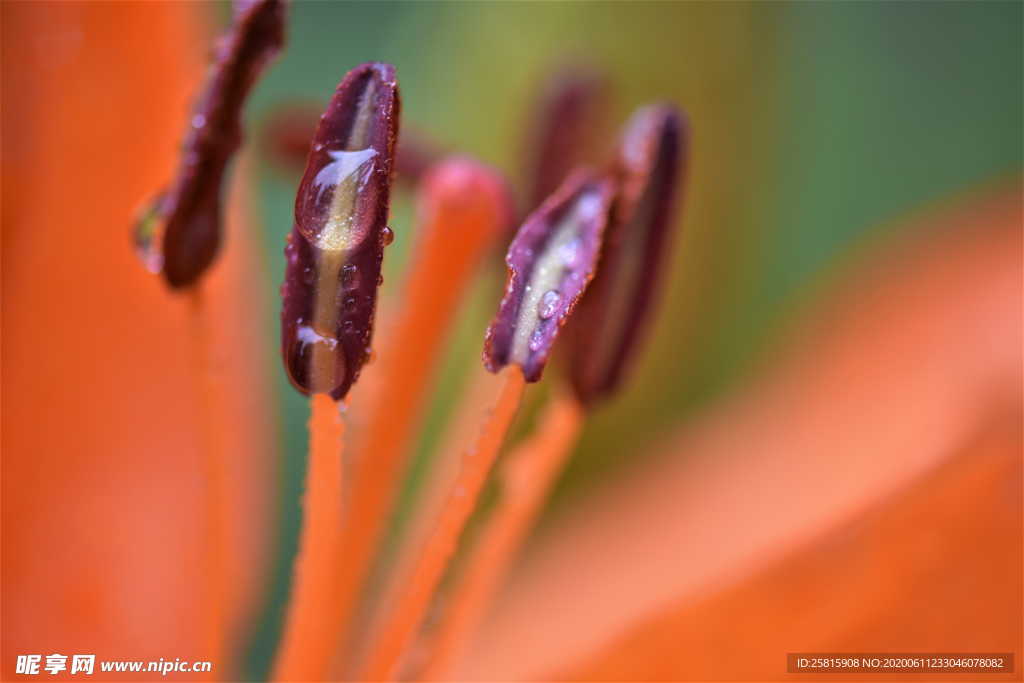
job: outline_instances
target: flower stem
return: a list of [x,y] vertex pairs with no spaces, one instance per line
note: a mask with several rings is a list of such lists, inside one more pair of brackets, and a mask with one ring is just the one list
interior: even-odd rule
[[501,372],[502,385],[491,413],[485,421],[473,446],[463,457],[462,469],[451,490],[436,527],[411,575],[411,584],[397,601],[368,650],[366,662],[356,680],[389,680],[394,677],[401,657],[419,629],[433,596],[456,549],[460,535],[471,515],[491,469],[500,452],[506,434],[519,407],[525,383],[521,369],[516,365],[510,365]]
[[274,670],[274,679],[280,681],[313,681],[326,679],[330,662],[337,647],[338,615],[332,607],[337,600],[336,579],[341,562],[342,482],[343,478],[342,457],[344,426],[337,403],[325,394],[317,394],[311,398],[311,416],[309,422],[310,448],[304,503],[304,515],[299,554],[295,564],[292,594],[287,616],[285,630]]
[[562,390],[545,406],[539,427],[508,456],[501,473],[503,489],[499,502],[485,523],[448,600],[439,622],[434,629],[426,663],[417,678],[424,680],[437,680],[447,675],[480,623],[496,589],[532,527],[551,488],[572,451],[583,423],[584,410],[574,396]]

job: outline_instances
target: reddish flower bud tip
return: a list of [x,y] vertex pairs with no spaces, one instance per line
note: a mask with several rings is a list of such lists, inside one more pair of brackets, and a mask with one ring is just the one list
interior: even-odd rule
[[509,275],[505,293],[495,318],[487,331],[483,358],[486,366],[493,373],[511,362],[520,365],[527,381],[534,382],[539,380],[555,339],[594,274],[602,239],[615,190],[615,183],[608,177],[597,177],[587,171],[577,171],[524,222],[510,245],[506,259]]
[[672,106],[660,105],[641,109],[630,119],[623,134],[615,166],[620,189],[604,244],[600,268],[574,316],[571,333],[570,375],[577,395],[586,404],[609,394],[620,384],[626,365],[633,356],[645,330],[670,248],[669,237],[685,165],[688,142],[688,127],[682,115]]
[[337,401],[345,396],[369,356],[376,300],[384,248],[392,238],[387,222],[400,105],[394,66],[371,62],[352,69],[340,83],[319,124],[296,197],[295,222],[285,250],[287,262],[282,294],[282,351],[287,372],[294,386],[304,394],[328,393]]
[[135,231],[135,244],[146,267],[163,275],[171,288],[182,288],[193,284],[213,261],[220,243],[221,231],[221,193],[226,167],[242,141],[241,111],[248,93],[267,63],[282,47],[284,40],[285,8],[282,0],[250,0],[236,5],[231,30],[220,42],[205,89],[191,118],[183,149],[181,165],[169,189],[152,202],[138,222]]

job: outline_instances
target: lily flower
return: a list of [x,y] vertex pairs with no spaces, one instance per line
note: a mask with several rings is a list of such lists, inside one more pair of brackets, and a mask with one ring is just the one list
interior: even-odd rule
[[[1022,295],[1020,177],[1001,178],[888,224],[897,237],[868,242],[810,296],[766,360],[696,410],[645,399],[644,386],[693,335],[674,288],[676,254],[695,250],[687,229],[715,214],[704,208],[714,123],[655,97],[636,99],[619,135],[606,133],[614,80],[586,68],[553,75],[537,97],[520,160],[528,175],[516,183],[460,140],[436,142],[422,123],[402,162],[405,121],[416,99],[399,63],[340,64],[320,123],[243,127],[241,114],[284,43],[302,44],[287,20],[304,6],[260,0],[237,3],[205,79],[202,55],[215,33],[190,3],[4,4],[4,187],[2,672],[14,679],[26,655],[94,654],[99,661],[212,661],[212,672],[170,671],[175,680],[757,680],[785,678],[788,654],[803,652],[988,652],[1021,655]],[[266,298],[257,165],[266,149],[304,158],[303,177],[293,177],[294,221],[274,230],[270,252],[284,277],[280,302]],[[568,496],[557,492],[609,421],[630,449],[630,463]],[[308,402],[308,449],[279,449],[283,402]],[[273,536],[279,514],[301,506],[303,521],[295,554]],[[302,498],[280,496],[279,470],[294,460],[307,470]],[[655,434],[621,417],[628,406],[672,415]],[[96,680],[157,680],[161,674],[96,672]],[[281,314],[280,361],[273,363],[271,321]],[[273,663],[260,672],[244,666],[246,652]],[[267,643],[252,636],[260,622],[281,635]],[[265,606],[284,575],[278,614]],[[400,270],[390,263],[401,247],[409,254]],[[143,204],[142,232],[127,237]],[[72,160],[55,182],[54,161]]]

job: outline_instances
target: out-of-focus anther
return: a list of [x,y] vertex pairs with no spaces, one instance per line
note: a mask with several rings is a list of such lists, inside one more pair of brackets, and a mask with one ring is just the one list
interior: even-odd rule
[[687,122],[677,109],[669,105],[655,105],[638,110],[629,121],[622,137],[615,166],[619,190],[602,250],[601,265],[570,324],[568,352],[571,380],[578,397],[585,405],[606,396],[617,387],[643,336],[661,283],[670,248],[670,237],[685,169],[688,138]]
[[528,155],[525,171],[527,209],[532,210],[555,191],[575,168],[594,161],[591,155],[604,151],[596,148],[603,131],[609,90],[607,80],[598,70],[574,64],[554,71],[546,84],[527,133],[526,148]]
[[241,113],[249,91],[267,64],[283,46],[286,8],[284,0],[248,0],[236,3],[231,30],[219,41],[206,86],[192,115],[184,143],[180,167],[168,190],[159,194],[144,211],[135,228],[134,240],[141,259],[149,270],[163,275],[170,288],[183,288],[192,285],[213,262],[221,242],[222,196],[226,168],[242,142]]

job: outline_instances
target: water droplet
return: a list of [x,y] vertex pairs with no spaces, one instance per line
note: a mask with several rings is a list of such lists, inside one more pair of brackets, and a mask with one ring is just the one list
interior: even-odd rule
[[390,227],[386,226],[383,229],[381,238],[382,244],[385,247],[391,244],[394,240],[394,232]]
[[316,157],[318,161],[324,162],[312,180],[300,186],[296,207],[299,230],[318,248],[328,250],[346,249],[363,236],[355,222],[355,206],[351,199],[365,183],[373,172],[377,151],[372,148],[357,150],[325,150]]
[[353,296],[349,296],[344,299],[343,304],[344,308],[350,310],[355,309],[357,303],[357,299]]
[[201,113],[197,113],[192,117],[191,124],[193,128],[198,129],[205,127],[207,121],[205,115]]
[[576,237],[560,246],[560,256],[566,268],[574,268],[579,265],[581,256],[582,246],[580,238]]
[[352,288],[356,287],[358,283],[359,271],[358,266],[349,263],[342,268],[342,285],[346,287]]
[[315,143],[313,146],[313,151],[318,152],[322,150],[324,146],[322,143]]
[[[322,335],[309,325],[299,325],[296,329],[296,336],[299,343],[306,347],[311,347],[322,346],[327,349],[334,350],[338,344],[338,340],[331,336]],[[302,352],[310,351],[310,348],[304,348]]]
[[290,377],[297,386],[308,392],[324,392],[333,390],[344,377],[346,366],[344,354],[340,353],[339,341],[334,334],[323,334],[321,330],[306,324],[300,324],[295,327],[294,337],[287,350],[287,369]]
[[135,224],[134,233],[134,241],[137,253],[146,268],[153,273],[159,273],[163,266],[162,237],[164,226],[162,211],[165,196],[161,195],[142,213]]
[[330,160],[319,170],[313,181],[317,191],[318,196],[328,189],[334,190],[340,183],[349,182],[360,186],[363,180],[374,167],[374,159],[377,155],[377,151],[371,148],[357,150],[329,150],[327,154]]
[[351,332],[354,328],[354,322],[351,320],[344,320],[342,323],[342,330],[345,332]]
[[531,334],[528,346],[531,351],[536,352],[543,346],[544,340],[543,332],[539,329],[537,329]]
[[537,313],[539,318],[543,320],[549,319],[553,316],[561,302],[561,294],[556,290],[552,289],[545,292],[538,303],[538,308]]

